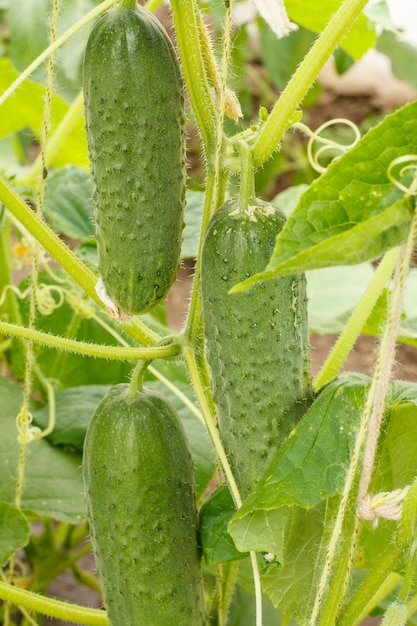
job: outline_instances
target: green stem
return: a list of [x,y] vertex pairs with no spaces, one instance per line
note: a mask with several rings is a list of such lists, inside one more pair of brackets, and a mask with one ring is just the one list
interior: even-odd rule
[[[97,278],[70,249],[49,227],[46,223],[39,219],[36,215],[17,193],[4,179],[0,177],[0,201],[4,202],[8,209],[27,230],[98,305],[104,309],[105,305],[98,296],[95,289]],[[161,339],[155,333],[135,317],[123,324],[124,330],[139,342],[145,345],[153,344]]]
[[195,0],[171,0],[171,7],[175,28],[176,37],[183,73],[189,96],[203,142],[206,155],[210,157],[214,154],[216,143],[216,114],[207,76],[204,60],[199,38],[199,27],[197,15],[198,9]]
[[195,353],[189,345],[185,344],[183,347],[183,354],[187,364],[189,373],[202,411],[206,426],[218,457],[229,485],[230,491],[235,502],[236,508],[240,508],[242,504],[241,496],[231,469],[218,433],[213,412],[213,408],[214,404],[209,401],[210,390],[202,380]]
[[118,1],[116,0],[106,0],[93,9],[60,36],[39,55],[18,77],[0,97],[0,106],[4,103],[29,76],[52,54],[57,50],[81,29]]
[[[0,266],[1,270],[0,275],[0,298],[3,294],[3,290],[7,287],[12,284],[11,269],[11,225],[9,221],[6,217],[6,212],[3,206],[3,210],[0,210]],[[15,295],[10,291],[6,296],[4,304],[0,306],[0,314],[3,309],[7,316],[7,320],[16,323],[21,323],[21,318]]]
[[251,149],[245,141],[240,141],[239,144],[241,169],[240,174],[239,205],[240,212],[245,212],[247,209],[251,201],[255,200],[255,187],[254,172]]
[[368,0],[345,0],[330,20],[325,28],[293,75],[272,111],[261,131],[253,149],[253,158],[255,167],[259,168],[267,161],[278,147],[284,132],[290,125],[296,111],[327,61],[367,4]]
[[318,626],[327,626],[330,624],[335,624],[345,597],[348,587],[352,563],[352,550],[356,537],[356,502],[355,498],[357,491],[357,485],[353,495],[350,508],[346,512],[343,525],[340,544],[326,597],[323,603],[323,608],[320,615]]
[[[354,626],[359,623],[368,613],[370,609],[369,604],[374,604],[373,600],[377,593],[379,595],[382,588],[386,591],[386,595],[395,588],[398,583],[399,577],[397,576],[393,577],[393,573],[398,564],[402,551],[397,543],[391,543],[384,552],[378,559],[360,586],[356,591],[344,608],[337,622],[337,626]],[[364,611],[366,607],[366,614]]]
[[143,378],[145,373],[148,366],[151,361],[149,360],[139,361],[134,369],[131,376],[129,390],[129,394],[131,398],[135,398],[143,389]]
[[201,311],[200,280],[200,272],[202,251],[204,239],[204,234],[207,228],[214,206],[219,206],[223,201],[228,178],[228,174],[224,173],[219,182],[219,188],[217,187],[215,173],[212,169],[208,169],[205,199],[198,251],[194,278],[186,324],[184,334],[192,345],[197,345],[202,326]]
[[395,248],[385,254],[383,259],[376,269],[372,278],[365,292],[359,301],[356,307],[338,339],[326,359],[315,380],[315,389],[318,390],[338,373],[360,334],[378,298],[391,277],[398,257],[399,249]]
[[62,350],[67,350],[76,354],[114,360],[133,360],[167,358],[178,356],[181,351],[181,347],[177,344],[173,344],[161,346],[137,348],[133,347],[109,346],[74,340],[52,335],[44,332],[34,330],[0,321],[0,332],[7,336],[28,340],[45,346]]
[[88,608],[45,597],[0,581],[0,598],[4,600],[42,614],[76,624],[84,624],[94,626],[108,626],[107,613],[101,610]]

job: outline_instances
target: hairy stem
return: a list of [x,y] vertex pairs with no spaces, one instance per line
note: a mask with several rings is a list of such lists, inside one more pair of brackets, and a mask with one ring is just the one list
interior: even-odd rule
[[84,624],[92,626],[108,626],[108,621],[106,612],[98,609],[93,609],[81,606],[68,604],[69,603],[45,597],[0,581],[0,598],[13,604],[22,606],[33,611],[52,617],[77,624]]
[[135,360],[163,358],[168,358],[178,356],[181,351],[181,347],[176,343],[162,346],[146,347],[131,347],[109,346],[91,343],[69,339],[11,324],[4,322],[0,322],[0,332],[5,335],[34,342],[42,345],[60,350],[67,350],[77,354],[113,360]]
[[262,166],[272,155],[278,147],[284,132],[290,126],[296,111],[327,61],[367,4],[368,0],[345,0],[329,22],[293,75],[272,111],[259,136],[253,148],[253,160],[256,168]]

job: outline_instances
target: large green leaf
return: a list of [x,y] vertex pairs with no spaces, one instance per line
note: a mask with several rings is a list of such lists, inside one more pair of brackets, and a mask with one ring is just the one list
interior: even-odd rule
[[[43,516],[49,516],[55,519],[71,523],[78,523],[85,519],[86,514],[83,493],[83,485],[81,471],[81,456],[55,448],[44,439],[38,439],[27,444],[25,456],[25,466],[21,506],[23,510],[27,510]],[[19,452],[16,424],[16,418],[21,408],[23,395],[21,386],[3,377],[0,380],[0,396],[2,400],[0,407],[0,419],[2,434],[0,441],[0,499],[13,505],[15,498]]]
[[408,235],[414,204],[389,178],[388,171],[391,164],[397,158],[415,154],[417,130],[417,101],[386,117],[380,124],[373,128],[345,155],[328,167],[327,171],[313,183],[301,197],[296,209],[292,212],[278,237],[273,255],[265,270],[240,284],[240,288],[248,287],[253,283],[279,275],[289,274],[328,266],[357,264],[377,257],[385,251],[402,243]]
[[339,494],[343,487],[361,417],[369,381],[367,377],[357,374],[350,374],[339,377],[324,387],[313,404],[280,449],[258,484],[254,492],[243,504],[229,524],[229,531],[240,551],[256,550],[274,553],[279,563],[284,561],[283,546],[289,508],[296,507],[311,509],[320,505],[323,501]]
[[[290,19],[319,34],[324,29],[330,18],[340,6],[342,0],[324,0],[318,3],[316,0],[286,0],[285,5]],[[365,15],[361,15],[341,42],[341,46],[355,59],[359,59],[365,52],[375,44],[376,40],[376,35],[374,26]]]
[[0,567],[4,567],[10,558],[16,551],[25,546],[29,542],[30,534],[30,528],[27,520],[23,513],[14,506],[5,502],[0,502]]

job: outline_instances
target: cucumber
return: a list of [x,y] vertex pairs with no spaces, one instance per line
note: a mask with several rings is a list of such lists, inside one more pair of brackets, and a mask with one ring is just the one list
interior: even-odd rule
[[100,274],[106,294],[123,314],[139,314],[148,311],[164,298],[175,279],[179,264],[182,238],[186,171],[184,103],[183,84],[176,55],[170,40],[156,17],[144,8],[128,9],[116,6],[102,15],[95,24],[88,40],[84,61],[83,84],[87,136],[92,174],[95,186],[93,197]]
[[183,427],[175,410],[161,394],[147,388],[132,398],[127,384],[118,384],[112,388],[99,404],[88,426],[83,453],[83,472],[91,539],[109,619],[111,626],[165,626],[172,624],[178,626],[198,626],[203,624],[203,596],[198,543],[192,460]]
[[248,291],[235,294],[228,293],[232,286],[265,268],[273,252],[277,235],[283,227],[285,216],[279,209],[258,199],[251,201],[245,210],[241,210],[239,199],[232,198],[216,211],[209,224],[204,239],[201,263],[201,295],[208,363],[211,371],[214,400],[217,408],[219,433],[238,486],[243,496],[247,496],[254,488],[279,447],[305,412],[312,399],[305,279],[304,275],[282,277],[257,284]]

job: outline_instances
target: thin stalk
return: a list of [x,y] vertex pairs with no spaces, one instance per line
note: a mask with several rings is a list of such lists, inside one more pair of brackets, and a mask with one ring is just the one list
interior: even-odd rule
[[207,175],[207,180],[202,222],[197,257],[194,280],[190,298],[190,302],[185,329],[184,333],[192,345],[195,345],[198,340],[201,328],[201,308],[200,285],[200,276],[201,260],[204,237],[211,215],[213,206],[218,205],[223,201],[228,177],[226,173],[223,174],[219,183],[219,188],[216,187],[215,174],[210,168]]
[[143,361],[139,361],[132,373],[131,376],[129,388],[129,395],[133,400],[143,389],[143,381],[144,375],[148,366],[150,362],[148,359]]
[[399,249],[395,248],[386,253],[375,271],[371,280],[339,337],[326,359],[315,380],[314,386],[317,391],[337,374],[342,366],[361,332],[371,312],[384,288],[391,277],[398,257]]
[[296,111],[327,61],[367,4],[368,0],[345,0],[330,20],[325,28],[293,75],[272,111],[261,131],[253,149],[253,158],[255,167],[259,168],[270,158],[279,145],[283,134],[291,123]]
[[246,211],[251,201],[255,200],[255,183],[251,149],[245,141],[240,141],[239,144],[241,169],[240,174],[239,203],[239,208],[240,212]]
[[216,142],[216,114],[212,95],[210,89],[202,50],[199,37],[200,37],[199,21],[197,16],[199,9],[195,0],[171,0],[171,8],[174,22],[176,38],[184,77],[188,93],[202,139],[206,155],[210,157],[214,153]]
[[[213,413],[210,407],[209,399],[211,395],[210,387],[203,382],[199,370],[194,350],[189,346],[186,343],[183,348],[183,354],[187,364],[190,377],[193,383],[206,425],[217,455],[220,462],[236,507],[238,510],[242,505],[242,499],[220,438]],[[262,626],[262,594],[259,568],[255,552],[251,551],[250,554],[255,589],[256,609],[256,626]]]
[[380,557],[342,611],[337,622],[337,626],[354,626],[362,621],[377,602],[377,599],[386,597],[397,585],[401,577],[393,573],[401,556],[402,550],[397,543],[391,543]]
[[183,347],[183,354],[187,364],[191,380],[192,380],[203,415],[205,423],[221,465],[229,486],[236,508],[240,508],[242,504],[242,499],[219,436],[215,421],[208,398],[209,390],[202,381],[194,350],[186,343]]
[[0,332],[7,336],[28,340],[42,345],[60,350],[67,350],[76,354],[114,360],[135,360],[163,358],[171,358],[179,355],[181,351],[181,347],[175,343],[169,345],[148,347],[130,347],[108,346],[69,339],[34,330],[0,321]]
[[55,618],[72,623],[94,626],[108,626],[107,613],[104,611],[76,605],[72,605],[68,603],[39,595],[34,593],[0,581],[0,598],[5,601],[16,605],[20,605],[30,610]]

